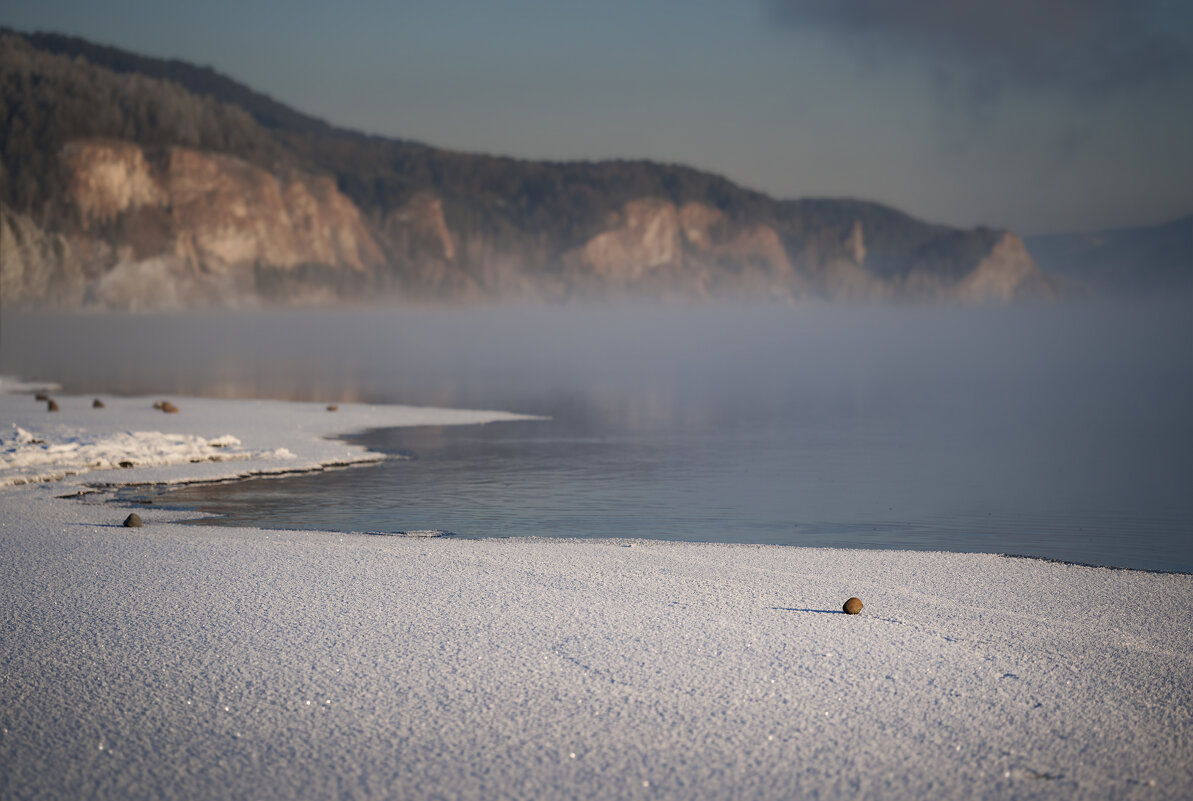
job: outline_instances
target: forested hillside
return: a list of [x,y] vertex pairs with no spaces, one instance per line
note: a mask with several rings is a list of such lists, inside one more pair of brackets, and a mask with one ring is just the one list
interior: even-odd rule
[[[453,300],[591,295],[762,295],[775,297],[1007,299],[1052,291],[1014,235],[987,229],[967,231],[929,224],[877,203],[836,199],[778,201],[697,169],[646,161],[548,162],[463,153],[339,129],[280,104],[208,68],[140,56],[66,36],[0,33],[0,200],[4,202],[5,304],[189,305],[263,300],[329,302],[359,293]],[[256,200],[234,215],[228,202],[237,196]],[[141,298],[132,287],[146,282],[156,288]],[[104,291],[117,272],[120,292]],[[321,239],[307,234],[332,227]]]

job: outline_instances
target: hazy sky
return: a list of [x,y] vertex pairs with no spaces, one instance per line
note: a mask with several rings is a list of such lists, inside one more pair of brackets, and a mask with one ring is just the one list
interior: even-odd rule
[[40,0],[0,7],[0,25],[70,33],[139,52],[205,64],[308,113],[345,126],[457,149],[539,158],[644,157],[695,165],[780,197],[851,196],[880,200],[931,220],[966,225],[981,223],[1033,233],[1157,222],[1193,211],[1193,4],[1187,0],[726,0],[566,2],[562,0],[278,1],[250,0],[173,3],[142,0]]

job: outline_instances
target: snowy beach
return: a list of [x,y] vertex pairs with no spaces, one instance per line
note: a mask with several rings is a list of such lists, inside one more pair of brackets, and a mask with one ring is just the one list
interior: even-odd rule
[[[344,404],[331,413],[321,404],[170,398],[181,412],[163,415],[149,398],[104,398],[105,409],[91,409],[91,398],[53,394],[61,408],[53,413],[27,393],[0,396],[0,796],[123,798],[1187,798],[1193,790],[1193,577],[981,555],[612,540],[414,538],[179,525],[190,514],[138,505],[144,528],[120,527],[131,508],[92,488],[134,483],[208,480],[349,464],[379,457],[331,436],[381,426],[478,424],[525,418],[505,413]],[[851,594],[866,602],[859,617],[838,611]]]

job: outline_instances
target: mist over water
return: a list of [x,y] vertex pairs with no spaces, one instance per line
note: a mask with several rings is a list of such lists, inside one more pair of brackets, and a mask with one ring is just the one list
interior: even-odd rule
[[365,439],[373,447],[418,458],[349,471],[184,490],[169,500],[229,515],[228,523],[357,530],[448,529],[466,536],[614,536],[1007,552],[1125,566],[1193,571],[1193,309],[1185,301],[1147,304],[1080,303],[988,308],[737,305],[301,310],[159,316],[14,314],[0,317],[0,370],[30,378],[62,381],[73,392],[392,402],[500,409],[548,415],[551,421],[474,427],[374,432]]

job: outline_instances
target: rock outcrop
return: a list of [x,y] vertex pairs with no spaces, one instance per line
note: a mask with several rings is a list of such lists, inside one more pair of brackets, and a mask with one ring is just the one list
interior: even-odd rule
[[843,243],[846,257],[855,264],[861,266],[865,263],[867,252],[865,245],[863,227],[860,220],[854,220]]
[[167,197],[152,174],[141,147],[133,143],[116,140],[101,141],[76,141],[68,143],[60,153],[61,165],[65,173],[69,199],[77,211],[79,227],[85,231],[93,230],[100,225],[111,222],[121,215],[144,206],[160,207],[166,203]]
[[626,203],[620,213],[614,216],[608,229],[592,237],[582,245],[564,254],[563,259],[571,274],[581,283],[595,283],[614,290],[627,288],[642,282],[650,270],[667,265],[677,267],[683,263],[679,214],[674,204],[655,198],[641,198]]
[[444,216],[442,201],[431,193],[419,193],[393,211],[386,220],[385,228],[391,247],[391,256],[398,259],[413,260],[429,257],[445,262],[454,261],[456,251],[454,242]]
[[641,198],[626,203],[620,211],[609,218],[609,227],[563,255],[568,277],[575,283],[606,293],[634,290],[653,296],[673,294],[703,297],[719,294],[753,294],[792,297],[805,293],[807,284],[794,272],[779,234],[767,225],[732,225],[720,210],[702,203],[689,203],[677,208],[675,204],[659,198]]
[[47,234],[27,215],[16,213],[6,205],[0,204],[0,303],[6,306],[45,306],[69,308],[81,305],[85,291],[86,278],[67,238],[62,234]]
[[356,205],[339,191],[331,177],[292,173],[279,177],[238,158],[178,147],[167,148],[159,166],[153,166],[139,145],[112,139],[70,142],[59,154],[66,194],[61,200],[67,209],[60,234],[44,233],[29,217],[6,211],[3,217],[3,297],[5,304],[71,306],[86,303],[124,309],[178,309],[196,305],[240,305],[257,302],[258,270],[293,271],[303,265],[317,265],[344,273],[364,274],[383,265],[386,260]]
[[1021,239],[1013,233],[1004,232],[989,251],[955,287],[954,294],[957,299],[967,302],[1007,301],[1035,294],[1048,294],[1049,287]]
[[122,223],[125,230],[153,231],[158,237],[130,237],[130,243],[142,258],[170,254],[205,272],[222,272],[260,263],[287,269],[303,263],[317,263],[361,272],[384,261],[356,206],[338,191],[329,177],[292,174],[281,179],[238,158],[178,147],[168,148],[163,169],[152,170],[140,147],[126,142],[88,141],[70,143],[62,152],[62,165],[67,175],[68,201],[77,211],[81,234],[91,233],[101,226]]

